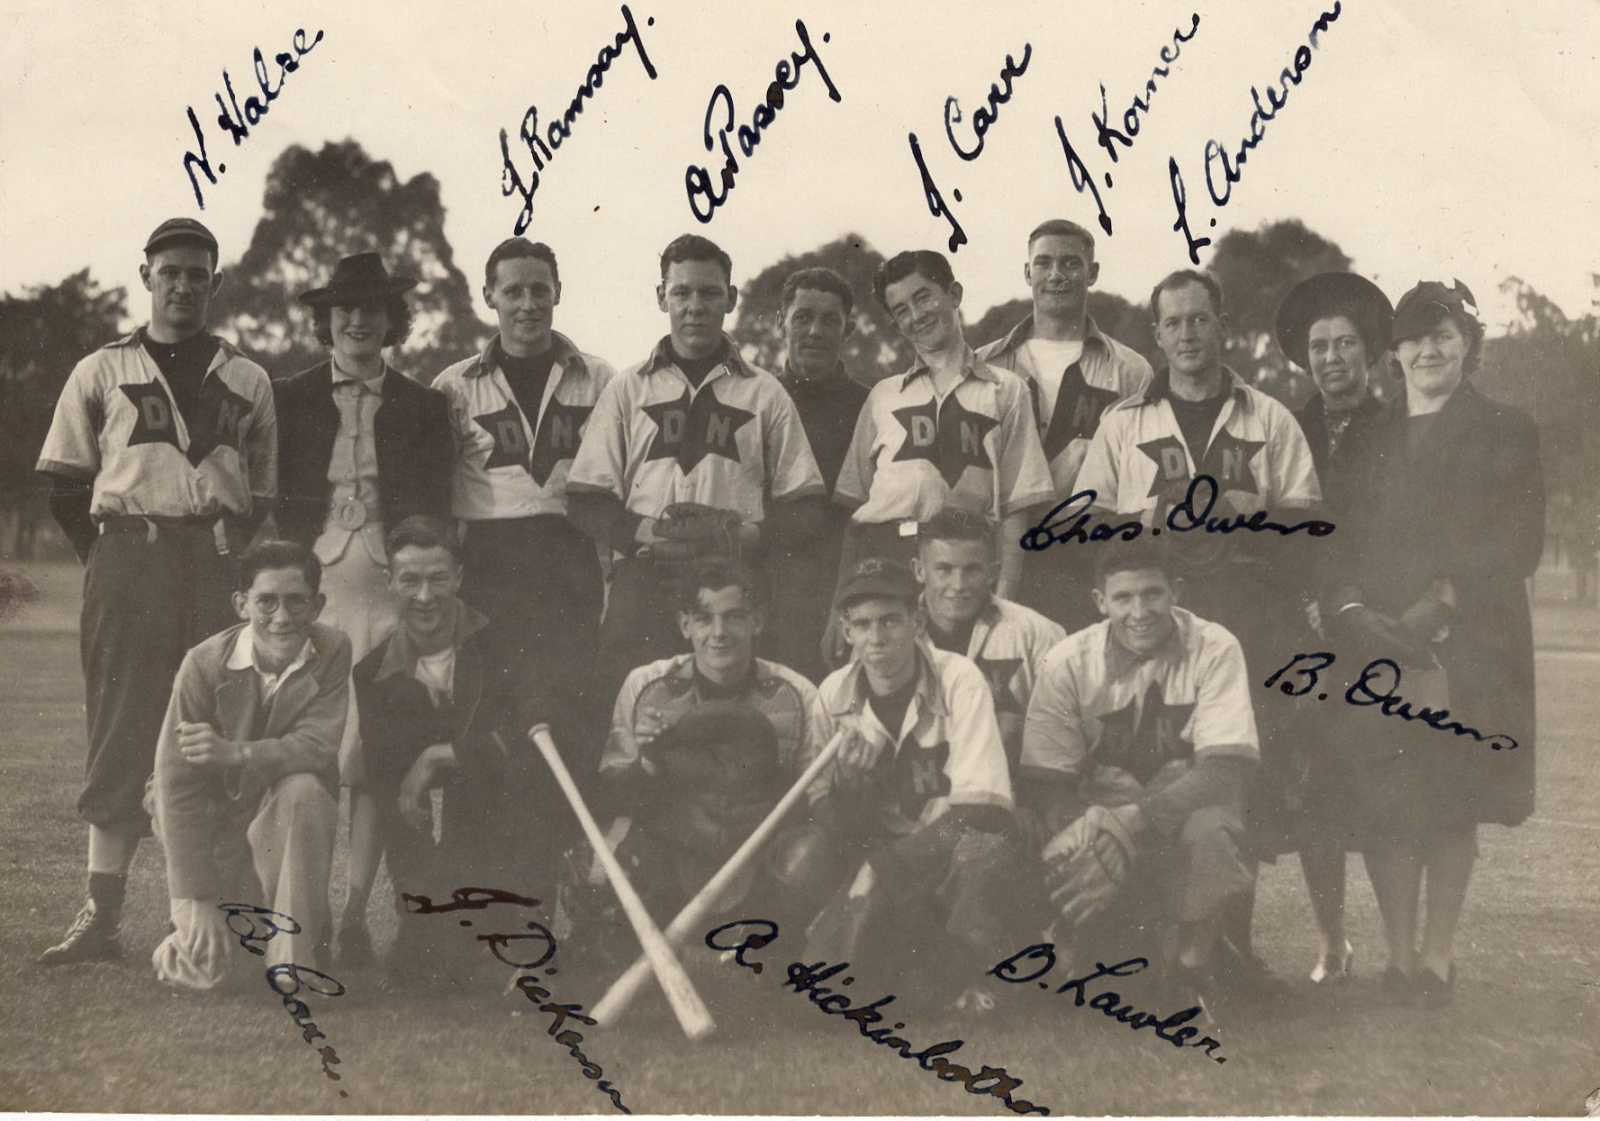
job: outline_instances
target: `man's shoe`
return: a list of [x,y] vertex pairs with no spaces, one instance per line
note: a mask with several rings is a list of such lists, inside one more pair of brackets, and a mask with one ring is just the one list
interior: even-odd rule
[[1412,979],[1412,1006],[1427,1011],[1439,1011],[1449,1006],[1454,1001],[1455,968],[1452,962],[1446,977],[1442,977],[1425,967],[1419,967]]
[[52,966],[94,961],[116,961],[121,959],[122,951],[118,935],[120,915],[109,909],[101,910],[92,899],[86,902],[69,927],[62,942],[44,951],[36,960],[39,965]]
[[1287,999],[1290,994],[1290,985],[1252,951],[1241,951],[1225,939],[1222,945],[1214,971],[1222,985],[1233,995],[1254,1002],[1274,1002]]

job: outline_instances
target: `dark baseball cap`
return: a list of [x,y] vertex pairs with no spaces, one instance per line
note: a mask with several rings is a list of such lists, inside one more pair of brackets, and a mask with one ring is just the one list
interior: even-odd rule
[[920,597],[921,589],[909,567],[898,561],[888,558],[872,557],[860,561],[842,578],[834,598],[834,608],[842,608],[858,600],[870,598],[896,598],[914,601]]
[[1473,294],[1464,283],[1456,279],[1450,288],[1437,281],[1420,281],[1401,297],[1395,311],[1391,334],[1392,344],[1427,333],[1443,318],[1459,314],[1473,321],[1481,322]]
[[169,244],[182,241],[203,243],[216,256],[219,250],[218,242],[212,233],[200,222],[191,218],[177,217],[162,222],[150,235],[144,248],[144,252],[149,254]]

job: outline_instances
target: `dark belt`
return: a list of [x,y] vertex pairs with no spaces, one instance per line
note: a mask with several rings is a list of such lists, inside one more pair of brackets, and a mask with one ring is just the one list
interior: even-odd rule
[[99,532],[103,535],[128,534],[142,534],[152,543],[156,541],[161,533],[182,529],[212,534],[220,515],[161,516],[151,515],[115,515],[99,521]]

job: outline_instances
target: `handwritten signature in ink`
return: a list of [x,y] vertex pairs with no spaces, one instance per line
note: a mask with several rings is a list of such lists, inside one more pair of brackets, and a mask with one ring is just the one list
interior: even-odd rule
[[[1205,1048],[1207,1056],[1220,1064],[1227,1059],[1214,1053],[1222,1042],[1208,1035],[1193,1043],[1188,1042],[1201,1032],[1193,1026],[1178,1027],[1201,1015],[1202,1009],[1198,1006],[1189,1007],[1162,1019],[1151,1013],[1135,1011],[1131,1005],[1117,1007],[1123,998],[1111,989],[1086,999],[1086,987],[1089,982],[1105,977],[1126,978],[1142,972],[1149,965],[1148,958],[1137,957],[1109,966],[1096,961],[1094,973],[1065,981],[1056,988],[1056,995],[1072,992],[1075,1007],[1089,1006],[1137,1031],[1152,1027],[1156,1036],[1178,1047]],[[1019,951],[990,969],[987,974],[1011,984],[1037,983],[1041,989],[1049,989],[1048,983],[1038,980],[1057,965],[1054,943],[1039,943]],[[1043,962],[1033,972],[1024,974],[1018,969],[1037,961]]]
[[[302,1032],[303,1041],[314,1046],[314,1040],[327,1038],[312,1020],[310,1007],[296,997],[303,990],[319,995],[332,997],[343,996],[347,988],[336,979],[316,969],[291,963],[279,963],[265,970],[266,983],[281,999],[285,1009]],[[221,903],[218,907],[227,914],[226,924],[246,951],[264,957],[266,952],[256,944],[268,942],[279,933],[300,934],[302,927],[291,917],[256,905],[241,903]],[[330,1068],[342,1062],[331,1044],[315,1049],[320,1057],[323,1075],[338,1082],[342,1076]],[[234,922],[242,918],[247,925],[242,931]],[[294,986],[286,990],[280,985],[286,980]],[[314,982],[325,982],[333,988],[321,988]],[[338,1095],[348,1098],[348,1093],[341,1089]]]
[[[579,1046],[584,1040],[582,1033],[565,1027],[569,1019],[587,1026],[596,1026],[597,1020],[583,1014],[583,1004],[556,1002],[537,974],[527,972],[516,977],[513,983],[527,999],[553,1018],[547,1033],[566,1048],[579,1065],[585,1077],[596,1081],[596,1088],[607,1095],[620,1113],[631,1114],[617,1090],[604,1076],[604,1068],[589,1059]],[[530,921],[525,924],[526,933],[509,934],[497,933],[475,935],[477,941],[484,942],[497,960],[519,971],[541,970],[550,977],[559,971],[555,966],[547,965],[557,951],[557,943],[552,933],[540,922]],[[455,889],[449,902],[435,904],[429,896],[401,893],[402,904],[409,914],[433,914],[485,909],[496,903],[536,908],[542,901],[500,889],[463,887]],[[459,920],[462,927],[473,926],[471,920]],[[526,942],[535,943],[533,947],[512,946]],[[534,950],[533,960],[520,960]]]
[[[1031,43],[1025,43],[1021,63],[1008,53],[999,79],[1006,84],[1003,92],[997,83],[991,84],[985,105],[973,112],[972,126],[977,142],[971,150],[964,149],[956,138],[952,124],[963,120],[958,100],[953,96],[946,98],[944,113],[945,130],[948,142],[958,157],[964,161],[974,161],[982,152],[987,132],[998,119],[999,106],[1010,101],[1013,91],[1012,79],[1023,76],[1031,59]],[[918,138],[914,132],[908,132],[909,146],[919,173],[925,201],[933,217],[946,219],[951,229],[947,244],[952,254],[968,241],[967,235],[931,175]],[[951,195],[956,202],[962,202],[961,190],[953,188]]]
[[[1023,1085],[1023,1079],[1011,1077],[1004,1067],[982,1066],[978,1072],[951,1062],[945,1057],[965,1046],[965,1040],[947,1040],[913,1052],[912,1043],[891,1033],[906,1028],[904,1022],[895,1022],[891,1027],[871,1028],[885,1018],[879,1010],[896,1001],[896,995],[887,995],[865,1005],[853,1006],[850,998],[820,983],[848,970],[849,963],[789,963],[783,985],[798,994],[802,993],[822,1012],[854,1021],[862,1036],[897,1053],[900,1057],[915,1060],[920,1068],[933,1073],[942,1081],[961,1083],[968,1094],[995,1096],[1013,1113],[1050,1116],[1051,1110],[1021,1099],[1012,1100],[1011,1092]],[[776,940],[780,927],[769,920],[747,919],[723,924],[706,933],[705,944],[714,951],[734,953],[737,964],[759,975],[763,970],[763,962],[746,960],[745,952],[764,948]],[[848,975],[838,982],[841,987],[850,985],[856,979]],[[739,937],[737,944],[730,944],[727,938]],[[754,928],[742,933],[737,928]]]
[[[1313,537],[1327,536],[1336,529],[1334,523],[1312,519],[1289,525],[1270,520],[1267,511],[1261,510],[1249,515],[1237,514],[1230,520],[1225,517],[1211,517],[1211,511],[1218,497],[1218,484],[1212,476],[1199,473],[1189,484],[1184,499],[1172,507],[1165,520],[1165,528],[1181,534],[1203,528],[1205,533],[1273,532],[1286,536],[1302,531]],[[1056,544],[1101,542],[1116,539],[1130,541],[1140,536],[1145,528],[1137,519],[1116,524],[1102,522],[1087,530],[1093,517],[1088,513],[1098,496],[1095,490],[1088,489],[1076,493],[1056,505],[1020,538],[1019,544],[1024,550],[1039,551]],[[1158,526],[1150,530],[1151,536],[1159,536],[1163,530]]]
[[[512,229],[515,235],[523,234],[532,220],[533,198],[540,185],[540,174],[564,141],[570,138],[573,125],[584,109],[584,101],[593,99],[611,65],[621,54],[625,45],[632,42],[647,76],[653,81],[658,75],[648,55],[629,7],[625,4],[620,6],[625,28],[615,36],[613,42],[602,47],[562,117],[550,121],[541,137],[537,106],[529,105],[519,128],[519,136],[536,166],[525,183],[511,156],[507,131],[501,128],[499,137],[502,160],[501,188],[503,197],[519,195],[524,202]],[[654,26],[655,17],[648,17],[645,26]]]
[[[715,151],[719,145],[725,159],[719,177],[722,189],[719,194],[708,168],[691,164],[685,171],[685,182],[691,211],[700,223],[710,223],[718,207],[725,205],[741,166],[729,142],[729,131],[734,130],[740,152],[747,158],[751,157],[762,138],[763,131],[774,123],[777,113],[786,105],[785,92],[797,88],[802,75],[802,67],[808,62],[813,64],[832,101],[839,102],[843,99],[813,45],[804,22],[797,19],[794,24],[805,53],[791,51],[788,59],[782,59],[776,64],[774,80],[768,85],[764,98],[753,110],[750,124],[735,126],[735,110],[732,92],[725,84],[717,84],[707,106],[703,127],[703,143],[707,151]],[[725,122],[716,129],[715,143],[713,139],[713,121],[721,108]],[[823,33],[823,43],[831,42],[831,33]]]
[[[1409,721],[1419,721],[1436,730],[1450,732],[1457,736],[1469,736],[1480,742],[1487,742],[1493,750],[1515,749],[1519,742],[1511,736],[1501,733],[1487,735],[1450,717],[1449,708],[1432,709],[1424,705],[1416,709],[1397,692],[1403,675],[1400,666],[1391,659],[1379,657],[1370,661],[1344,693],[1345,703],[1360,707],[1378,707],[1382,715]],[[1325,652],[1298,654],[1263,682],[1263,686],[1270,689],[1276,684],[1281,692],[1292,697],[1304,696],[1317,686],[1318,673],[1335,663],[1335,655]],[[1279,681],[1290,670],[1305,680],[1297,690],[1290,681]],[[1327,699],[1327,693],[1318,693],[1318,700]]]
[[[320,29],[308,44],[305,29],[295,30],[293,38],[294,55],[286,51],[277,53],[273,59],[281,67],[276,87],[270,83],[268,69],[259,46],[253,51],[253,68],[262,97],[247,96],[242,113],[228,71],[224,68],[223,77],[230,103],[225,103],[220,92],[214,95],[220,112],[216,123],[230,134],[237,148],[249,134],[249,129],[267,115],[271,103],[281,94],[288,74],[297,71],[301,59],[323,39],[325,33]],[[205,205],[196,170],[202,173],[212,187],[218,183],[216,175],[226,173],[226,164],[219,162],[214,174],[207,154],[205,138],[192,105],[185,109],[199,148],[199,154],[185,150],[182,165],[189,178],[198,206],[203,210]]]
[[[1241,141],[1232,160],[1220,142],[1214,139],[1207,140],[1204,150],[1204,167],[1208,192],[1214,205],[1220,209],[1230,201],[1232,186],[1241,179],[1244,162],[1265,136],[1264,124],[1274,119],[1287,102],[1289,87],[1299,85],[1312,60],[1312,50],[1319,47],[1318,38],[1342,13],[1340,0],[1335,0],[1331,10],[1324,11],[1314,23],[1308,37],[1308,44],[1298,46],[1292,58],[1292,66],[1283,68],[1279,85],[1267,89],[1268,110],[1261,105],[1261,92],[1253,85],[1250,90],[1254,108],[1249,121],[1249,135]],[[1187,214],[1187,196],[1179,166],[1175,158],[1169,158],[1169,178],[1177,217],[1172,229],[1184,235],[1190,263],[1199,265],[1198,250],[1210,244],[1210,237],[1196,237],[1191,231]],[[1215,172],[1219,165],[1222,175],[1220,187]],[[1210,225],[1215,227],[1217,219],[1211,218]]]
[[[1121,116],[1121,131],[1109,123],[1115,118],[1108,108],[1106,86],[1100,83],[1102,104],[1099,113],[1091,111],[1091,119],[1097,130],[1097,142],[1105,151],[1112,163],[1118,162],[1119,155],[1114,143],[1120,143],[1125,149],[1132,147],[1141,125],[1141,115],[1149,112],[1151,100],[1158,89],[1157,79],[1169,77],[1171,66],[1181,54],[1182,44],[1191,40],[1197,33],[1201,15],[1192,12],[1189,34],[1184,34],[1181,28],[1174,31],[1171,44],[1162,46],[1159,55],[1162,65],[1153,67],[1142,96],[1136,95]],[[1093,176],[1068,136],[1061,117],[1056,115],[1054,124],[1074,188],[1080,193],[1089,191],[1098,210],[1097,221],[1108,236],[1113,235],[1113,223]],[[1113,190],[1114,182],[1109,172],[1103,175],[1106,190]]]

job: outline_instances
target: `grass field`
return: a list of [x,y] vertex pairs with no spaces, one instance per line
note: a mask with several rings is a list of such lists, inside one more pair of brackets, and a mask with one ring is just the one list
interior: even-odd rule
[[[1436,1014],[1384,1007],[1374,988],[1383,959],[1377,913],[1358,860],[1351,859],[1351,924],[1359,980],[1338,992],[1298,982],[1294,1002],[1231,1017],[1220,1029],[1226,1066],[1159,1042],[1058,996],[1019,988],[1003,1020],[964,1025],[902,997],[904,1036],[921,1045],[966,1038],[954,1061],[1003,1067],[1026,1084],[1014,1094],[1061,1114],[1582,1114],[1585,1096],[1600,1086],[1600,795],[1595,728],[1600,722],[1600,612],[1562,606],[1547,579],[1538,609],[1540,804],[1535,819],[1517,829],[1487,828],[1458,946],[1458,1001]],[[340,999],[309,998],[316,1022],[343,1061],[334,1084],[266,985],[212,998],[169,993],[154,982],[146,959],[162,932],[166,905],[159,849],[144,845],[131,878],[125,935],[127,964],[40,970],[31,959],[58,936],[81,902],[84,833],[72,810],[82,766],[82,683],[77,661],[77,570],[63,567],[27,571],[43,595],[0,628],[0,994],[10,1011],[0,1023],[0,1109],[324,1113],[586,1113],[611,1109],[524,997],[486,992],[408,1002],[379,991],[370,975],[333,970],[351,989]],[[778,964],[759,978],[692,947],[685,952],[723,1029],[706,1044],[684,1043],[657,996],[612,1031],[585,1030],[584,1049],[635,1112],[1004,1114],[997,1100],[971,1096],[860,1037],[849,1021],[825,1015],[778,984],[787,944],[782,938],[759,957]],[[1259,951],[1285,974],[1302,979],[1314,956],[1314,929],[1296,861],[1263,868],[1257,923]],[[560,974],[549,979],[556,1000],[594,1004],[610,977]],[[859,1003],[891,992],[857,968]],[[1131,982],[1121,991],[1137,1005],[1142,992]]]

